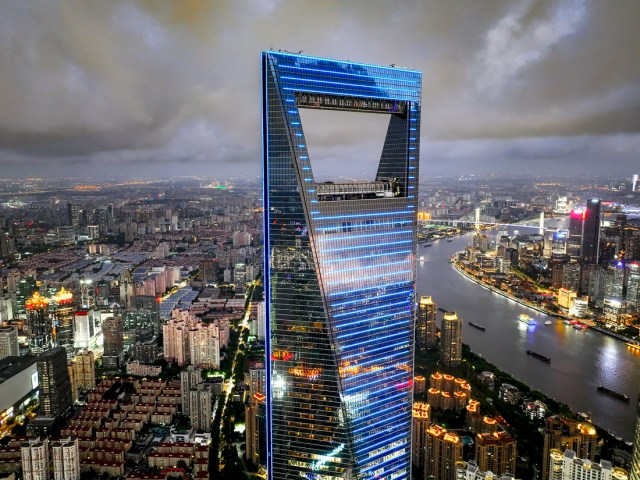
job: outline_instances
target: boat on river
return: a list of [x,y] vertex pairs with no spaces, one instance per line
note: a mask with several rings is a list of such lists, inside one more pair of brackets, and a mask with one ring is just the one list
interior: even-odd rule
[[527,324],[528,325],[535,325],[536,323],[533,319],[533,318],[526,314],[521,314],[517,316],[519,321]]
[[547,320],[543,323],[548,326],[551,325],[552,325],[552,321],[551,320]]
[[541,360],[547,363],[549,363],[551,362],[551,358],[548,357],[531,350],[527,350],[526,353],[534,358]]
[[603,386],[598,386],[597,389],[598,391],[609,395],[620,400],[625,401],[629,401],[629,397],[626,395],[612,390]]
[[424,256],[420,256],[419,259],[420,262],[424,262]]
[[486,330],[486,326],[472,322],[473,321],[468,321],[468,324],[471,326],[483,331]]

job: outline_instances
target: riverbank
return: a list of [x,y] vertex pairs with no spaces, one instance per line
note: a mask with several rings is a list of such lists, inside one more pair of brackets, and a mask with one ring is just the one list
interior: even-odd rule
[[573,321],[579,321],[593,330],[611,337],[626,343],[637,344],[637,340],[630,338],[608,329],[597,325],[592,321],[586,321],[582,319],[576,319],[558,312],[545,309],[537,305],[534,305],[521,298],[516,297],[493,286],[487,284],[475,276],[470,274],[455,260],[451,260],[450,262],[455,271],[483,288],[519,304],[525,307],[554,318]]

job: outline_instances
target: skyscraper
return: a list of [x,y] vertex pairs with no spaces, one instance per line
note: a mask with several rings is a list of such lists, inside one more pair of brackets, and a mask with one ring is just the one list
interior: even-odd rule
[[59,417],[66,413],[72,404],[72,395],[66,353],[64,347],[55,347],[44,352],[38,355],[37,367],[39,382],[39,403],[38,415],[42,417]]
[[[264,52],[262,56],[263,144],[264,160],[265,288],[267,324],[266,346],[270,362],[267,368],[268,470],[270,478],[281,480],[298,478],[355,479],[378,477],[408,479],[410,474],[415,294],[415,253],[421,83],[421,72],[316,58],[282,52]],[[383,114],[389,116],[389,124],[376,176],[365,182],[316,182],[299,112],[302,108]]]
[[74,333],[73,329],[74,321],[73,296],[71,292],[61,288],[52,298],[54,310],[55,341],[56,345],[61,346],[65,348],[69,359],[73,357],[74,347]]
[[422,296],[419,305],[419,311],[416,328],[416,343],[419,349],[425,349],[434,346],[436,343],[436,314],[437,306],[430,296]]
[[581,255],[588,263],[596,263],[598,259],[599,249],[600,225],[600,211],[601,203],[599,199],[595,198],[587,200],[586,214],[583,231]]
[[462,357],[462,321],[455,312],[446,312],[443,316],[441,327],[441,360],[445,366],[454,366],[460,364]]
[[36,291],[32,296],[26,299],[24,304],[27,314],[26,328],[27,326],[27,338],[29,345],[30,352],[34,354],[40,353],[50,348],[53,343],[53,335],[52,322],[49,316],[48,311],[49,300],[43,297]]

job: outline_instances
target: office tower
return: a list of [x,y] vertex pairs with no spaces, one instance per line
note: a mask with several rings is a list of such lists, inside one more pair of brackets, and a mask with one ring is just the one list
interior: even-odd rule
[[17,330],[15,326],[5,326],[0,328],[0,360],[9,356],[19,356],[19,350]]
[[462,441],[460,437],[454,433],[447,432],[445,429],[437,425],[432,425],[427,432],[427,441],[425,455],[424,479],[447,480],[454,480],[456,476],[456,463],[462,460]]
[[441,326],[441,360],[445,366],[454,366],[460,364],[462,357],[462,321],[455,312],[446,312],[443,316]]
[[633,174],[632,179],[632,192],[635,192],[638,184],[638,174]]
[[598,258],[599,251],[600,221],[600,211],[601,203],[599,199],[594,198],[587,201],[586,214],[583,225],[583,230],[581,256],[589,263],[596,263]]
[[570,256],[565,254],[552,254],[549,264],[551,271],[551,288],[558,289],[562,287],[564,278],[564,267],[568,264],[570,260]]
[[27,313],[26,305],[26,301],[32,297],[38,290],[37,284],[35,278],[32,276],[27,276],[18,282],[16,286],[16,305],[14,311],[14,315],[19,318],[25,318]]
[[266,401],[265,393],[266,389],[266,376],[264,368],[251,368],[248,374],[245,374],[245,383],[248,387],[248,394],[245,406],[245,412],[246,428],[245,432],[246,448],[246,458],[255,465],[264,464],[266,460],[265,456],[266,450],[266,430],[264,427],[264,423],[261,419],[261,414],[264,409]]
[[54,310],[55,342],[56,346],[61,346],[66,349],[68,358],[72,358],[74,350],[74,319],[73,296],[71,292],[61,288],[61,290],[54,295],[51,300]]
[[96,387],[95,368],[95,357],[93,351],[89,350],[85,350],[77,354],[74,361],[75,365],[77,386],[79,390],[91,390]]
[[579,458],[574,451],[568,449],[563,452],[557,449],[551,449],[550,454],[549,462],[551,466],[549,480],[627,480],[628,476],[627,472],[623,469],[617,467],[613,467],[610,461],[601,459],[600,463],[596,463],[591,460]]
[[48,312],[49,300],[43,297],[36,291],[31,297],[27,298],[24,304],[27,314],[26,326],[27,332],[27,338],[30,352],[34,354],[40,353],[50,348],[53,344],[53,334],[52,321],[49,316]]
[[182,414],[188,416],[190,415],[190,391],[202,382],[202,371],[200,368],[196,368],[192,366],[189,366],[180,372],[182,403]]
[[72,226],[77,229],[81,223],[82,212],[79,205],[72,203],[68,203],[67,207],[68,211],[68,225]]
[[190,390],[189,399],[189,415],[192,427],[201,432],[211,432],[212,401],[213,397],[210,387],[203,384],[200,384]]
[[31,438],[21,444],[22,471],[24,480],[50,480],[50,467],[49,442],[47,438],[41,437]]
[[123,359],[124,348],[123,327],[123,319],[121,316],[107,317],[103,323],[103,336],[104,342],[103,365],[109,368],[119,367]]
[[627,284],[625,298],[627,313],[640,313],[640,264],[637,263],[627,264],[628,275],[627,273]]
[[516,459],[517,455],[516,440],[503,431],[491,433],[477,433],[475,441],[475,458],[480,470],[486,471],[490,471],[497,475],[502,475],[506,473],[515,473]]
[[573,420],[559,415],[547,417],[544,433],[544,444],[543,457],[542,480],[549,480],[549,464],[550,452],[553,448],[562,451],[569,449],[575,451],[579,457],[588,460],[593,461],[595,457],[597,444],[597,437],[595,428],[590,423]]
[[52,441],[51,446],[51,458],[53,465],[53,480],[80,480],[80,459],[78,438],[72,437],[67,437]]
[[39,383],[39,402],[38,416],[45,417],[60,417],[71,407],[72,401],[71,387],[67,363],[66,350],[62,347],[56,347],[39,354],[37,362],[37,368]]
[[430,425],[431,408],[428,403],[420,402],[414,402],[412,414],[413,418],[412,439],[412,462],[415,467],[423,469],[427,442],[428,432]]
[[[376,476],[409,479],[414,336],[416,224],[419,149],[421,76],[420,72],[295,55],[284,52],[265,52],[262,56],[263,146],[264,160],[265,290],[267,322],[267,414],[269,418],[269,478],[280,480],[309,477],[362,479]],[[389,125],[376,176],[365,182],[316,182],[299,111],[304,108],[382,114],[389,116]]]
[[437,306],[430,296],[422,296],[419,305],[419,311],[416,328],[416,343],[419,349],[425,349],[436,345],[436,314]]
[[99,312],[97,315],[93,310],[79,310],[74,313],[74,347],[77,349],[83,349],[88,348],[93,338],[98,334],[101,329],[99,322]]

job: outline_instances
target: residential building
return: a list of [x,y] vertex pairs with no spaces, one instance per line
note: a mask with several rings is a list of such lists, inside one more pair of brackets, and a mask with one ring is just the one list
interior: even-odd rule
[[416,343],[419,349],[424,349],[435,346],[437,337],[436,333],[436,316],[437,306],[430,296],[422,296],[420,300],[416,329]]
[[454,366],[460,364],[462,357],[462,321],[455,312],[447,312],[443,315],[441,327],[441,360],[445,366]]

